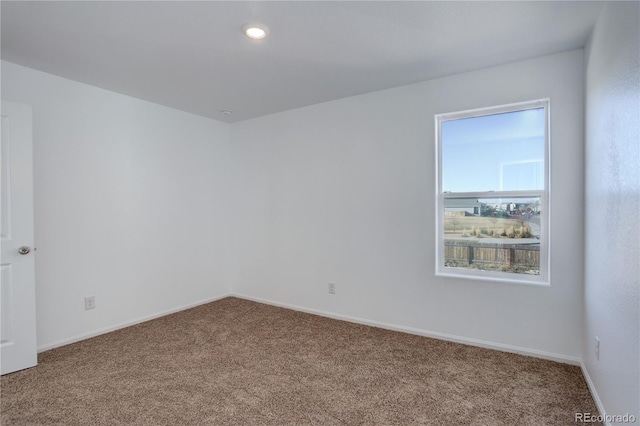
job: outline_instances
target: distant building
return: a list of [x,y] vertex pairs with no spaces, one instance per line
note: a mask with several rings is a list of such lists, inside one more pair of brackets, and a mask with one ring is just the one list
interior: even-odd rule
[[480,214],[480,210],[481,204],[478,199],[474,198],[452,198],[450,199],[445,199],[445,216],[469,216],[474,215],[476,216]]

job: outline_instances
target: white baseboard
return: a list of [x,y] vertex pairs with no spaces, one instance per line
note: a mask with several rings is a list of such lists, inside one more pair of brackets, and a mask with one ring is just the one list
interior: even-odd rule
[[[604,418],[606,418],[606,412],[602,403],[600,399],[594,384],[584,363],[583,360],[580,360],[580,366],[589,390],[593,398],[600,415]],[[611,422],[605,422],[605,426],[611,426]]]
[[578,366],[582,364],[580,358],[531,349],[476,339],[444,333],[403,326],[341,314],[294,305],[232,292],[230,296],[275,306],[313,314],[334,319],[396,331],[432,338],[496,350],[544,359]]
[[266,304],[344,321],[355,323],[437,339],[529,356],[580,366],[599,410],[603,413],[603,408],[594,387],[580,358],[520,347],[432,331],[388,323],[321,310],[304,307],[251,296],[244,294],[231,292],[212,298],[181,306],[132,320],[44,344],[37,348],[38,352],[42,352],[127,327],[151,320],[167,315],[226,298],[231,296]]
[[42,345],[37,348],[38,353],[73,343],[124,328],[151,320],[164,316],[222,299],[232,295],[228,292],[227,294],[181,306],[153,314],[103,328],[80,334],[67,338],[62,339]]

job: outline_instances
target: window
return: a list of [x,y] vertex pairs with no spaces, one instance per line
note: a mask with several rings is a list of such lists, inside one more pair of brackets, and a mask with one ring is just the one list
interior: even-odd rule
[[537,283],[548,283],[548,262],[549,124],[549,100],[539,100],[522,103],[436,115],[437,169],[437,274],[472,278]]

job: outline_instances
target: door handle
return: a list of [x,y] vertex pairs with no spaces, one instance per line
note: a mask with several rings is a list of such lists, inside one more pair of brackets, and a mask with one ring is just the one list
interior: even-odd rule
[[18,248],[18,250],[19,254],[24,255],[30,253],[31,249],[27,246],[22,246]]

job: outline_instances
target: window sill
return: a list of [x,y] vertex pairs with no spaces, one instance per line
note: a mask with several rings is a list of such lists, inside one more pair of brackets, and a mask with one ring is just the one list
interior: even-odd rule
[[542,277],[523,274],[513,274],[501,272],[498,272],[494,274],[489,271],[469,271],[462,269],[450,268],[452,271],[436,271],[435,276],[440,277],[478,281],[487,281],[497,283],[502,283],[533,286],[540,287],[551,287],[549,280]]

